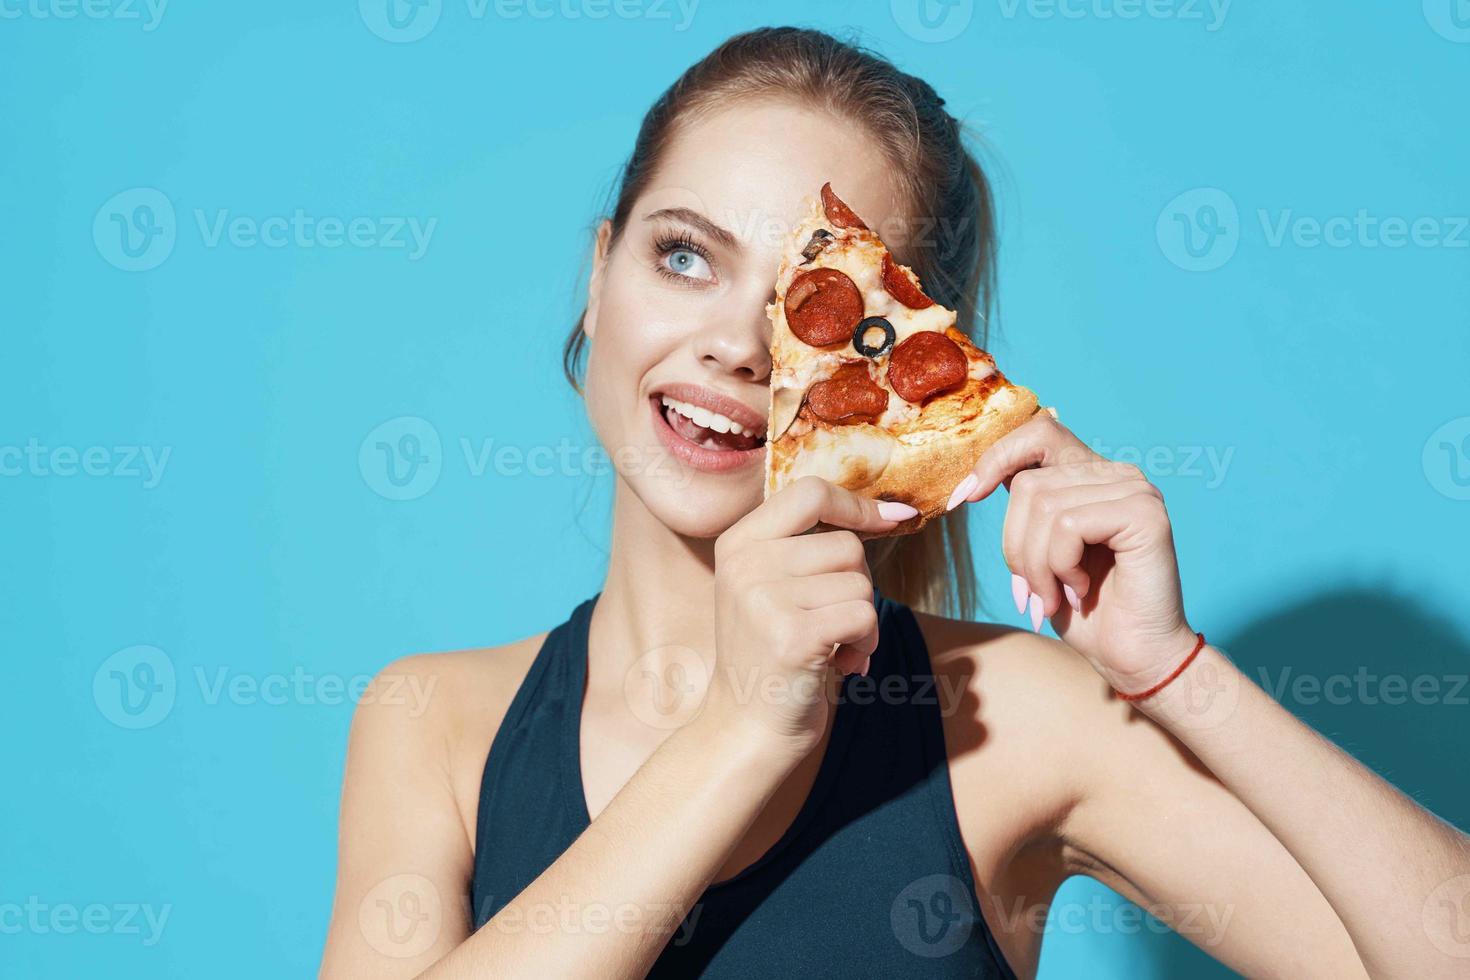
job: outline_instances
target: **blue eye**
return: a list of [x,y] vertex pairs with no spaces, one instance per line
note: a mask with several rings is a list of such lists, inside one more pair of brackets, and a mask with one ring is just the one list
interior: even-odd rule
[[701,249],[682,237],[658,242],[658,248],[660,253],[659,264],[660,271],[671,277],[688,280],[713,281],[714,275],[707,258]]
[[690,250],[681,248],[670,252],[666,257],[666,266],[674,273],[692,278],[705,279],[712,278],[712,274],[705,258]]

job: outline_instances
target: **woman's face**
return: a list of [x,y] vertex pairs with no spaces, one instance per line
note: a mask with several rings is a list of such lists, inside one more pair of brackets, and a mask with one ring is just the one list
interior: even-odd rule
[[590,284],[585,330],[590,339],[584,392],[592,425],[627,486],[656,518],[679,534],[700,538],[716,536],[761,502],[763,486],[764,442],[769,397],[770,327],[766,312],[787,235],[800,216],[803,202],[826,182],[872,227],[882,229],[895,215],[895,196],[884,159],[860,126],[782,102],[733,106],[689,124],[667,147],[653,180],[631,210],[623,234],[609,250],[604,226]]

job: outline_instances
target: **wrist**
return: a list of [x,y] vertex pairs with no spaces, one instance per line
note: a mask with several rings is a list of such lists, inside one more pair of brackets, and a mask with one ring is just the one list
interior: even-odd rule
[[756,774],[772,778],[778,783],[812,750],[811,740],[805,736],[793,737],[782,734],[745,712],[722,713],[710,710],[706,709],[675,733],[681,740],[697,746],[697,750],[709,764],[743,775]]
[[1130,702],[1135,707],[1164,727],[1180,735],[1216,731],[1239,716],[1244,677],[1223,652],[1206,642],[1177,676],[1150,696]]
[[1139,665],[1131,669],[1106,671],[1105,677],[1112,688],[1121,698],[1130,699],[1170,682],[1170,676],[1192,655],[1199,643],[1200,635],[1182,620],[1176,627],[1145,642],[1132,644],[1126,659]]

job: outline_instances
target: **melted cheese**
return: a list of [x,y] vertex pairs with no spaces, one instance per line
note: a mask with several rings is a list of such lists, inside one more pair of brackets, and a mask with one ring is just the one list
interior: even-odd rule
[[[825,349],[808,346],[791,332],[784,310],[785,295],[795,276],[818,267],[838,269],[851,279],[864,297],[864,317],[881,316],[888,320],[895,332],[895,346],[918,331],[929,330],[942,333],[956,323],[956,313],[938,304],[919,310],[909,309],[887,292],[882,283],[882,260],[886,249],[871,231],[836,229],[827,221],[819,201],[813,199],[805,219],[794,229],[777,278],[777,300],[766,307],[773,326],[771,350],[774,363],[771,378],[774,406],[776,389],[806,391],[814,384],[831,376],[841,364],[859,357],[851,342]],[[869,375],[890,394],[887,408],[878,420],[878,426],[892,430],[917,420],[921,407],[905,401],[893,391],[886,378],[888,353],[872,361]],[[810,262],[801,257],[802,250],[818,228],[834,232],[834,240]],[[983,360],[970,360],[969,377],[981,380],[995,370]],[[789,438],[802,435],[810,426],[798,420],[786,433]],[[846,426],[843,430],[849,433],[873,427]]]
[[898,442],[892,435],[872,425],[843,426],[840,430],[812,429],[802,437],[800,449],[793,457],[787,470],[774,476],[784,486],[805,475],[815,475],[848,489],[858,489],[876,481],[887,466]]

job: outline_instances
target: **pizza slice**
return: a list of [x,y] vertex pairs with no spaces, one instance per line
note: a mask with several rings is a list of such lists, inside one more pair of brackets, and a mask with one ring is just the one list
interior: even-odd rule
[[956,313],[930,300],[910,268],[897,264],[879,238],[834,193],[829,182],[794,231],[778,272],[775,301],[766,310],[773,325],[771,395],[767,440],[765,496],[806,474],[814,474],[871,498],[906,502],[921,512],[887,534],[909,534],[943,513],[950,494],[989,446],[1039,411],[1035,394],[1008,381],[991,358],[956,327]]

